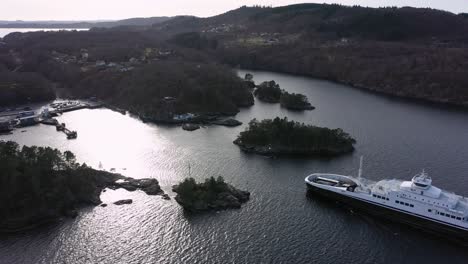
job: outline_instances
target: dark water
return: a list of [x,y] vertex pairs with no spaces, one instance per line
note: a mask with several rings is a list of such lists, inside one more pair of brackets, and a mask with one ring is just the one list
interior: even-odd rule
[[56,225],[19,235],[0,237],[0,263],[346,263],[468,263],[467,249],[409,228],[361,215],[339,207],[334,203],[307,197],[303,178],[311,172],[329,172],[347,174],[357,174],[359,156],[365,155],[364,176],[376,180],[386,178],[409,179],[423,168],[431,174],[435,185],[468,196],[468,140],[468,113],[387,98],[323,81],[272,73],[254,72],[256,82],[274,79],[286,90],[306,94],[317,110],[301,113],[282,110],[279,106],[257,102],[254,107],[241,111],[236,118],[246,123],[254,117],[259,119],[281,116],[307,123],[334,128],[341,127],[357,138],[356,153],[331,160],[293,159],[285,158],[273,159],[241,153],[232,142],[244,126],[236,128],[209,127],[193,132],[186,132],[179,128],[143,124],[137,120],[108,110],[84,110],[63,115],[61,119],[71,128],[78,131],[78,140],[68,141],[52,127],[39,126],[1,138],[15,140],[22,144],[51,146],[75,152],[80,161],[95,167],[101,162],[106,169],[113,168],[131,177],[155,177],[172,197],[169,187],[188,175],[188,164],[191,163],[191,176],[200,179],[214,175],[222,175],[231,183],[252,192],[252,199],[239,210],[192,216],[186,216],[174,200],[165,201],[158,197],[149,197],[139,192],[109,191],[103,194],[102,200],[109,203],[124,198],[135,199],[132,205],[85,208],[76,219],[70,219]]

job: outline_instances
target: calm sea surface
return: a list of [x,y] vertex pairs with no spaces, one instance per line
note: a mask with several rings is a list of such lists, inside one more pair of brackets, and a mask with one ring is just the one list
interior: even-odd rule
[[[256,102],[255,106],[242,110],[237,116],[245,125],[235,128],[212,126],[188,133],[179,127],[151,125],[106,109],[75,111],[58,118],[70,128],[78,131],[78,139],[69,141],[53,127],[41,125],[16,131],[13,135],[0,136],[4,140],[15,140],[21,144],[46,146],[73,151],[80,161],[97,168],[100,162],[107,169],[115,168],[119,172],[135,178],[154,177],[172,197],[171,186],[189,175],[189,163],[191,168],[191,176],[201,180],[207,177],[220,175],[233,184],[252,193],[251,200],[240,209],[194,216],[186,215],[174,200],[166,201],[157,196],[147,196],[140,192],[108,191],[102,195],[102,201],[109,203],[121,199],[133,198],[133,205],[84,208],[76,219],[67,219],[58,224],[22,234],[0,236],[0,263],[284,263],[422,263],[468,263],[467,249],[409,228],[356,213],[338,206],[334,203],[307,197],[304,177],[313,172],[327,172],[356,175],[360,155],[365,157],[364,176],[374,180],[388,178],[409,179],[424,168],[429,172],[437,186],[468,196],[468,113],[380,96],[344,86],[314,79],[264,72],[253,72],[256,82],[275,79],[285,90],[306,94],[317,110],[300,113],[281,109],[279,105]],[[330,160],[282,158],[274,159],[242,153],[232,142],[252,118],[262,119],[283,116],[305,123],[334,128],[340,127],[357,138],[356,151],[352,154]]]
[[69,31],[76,30],[78,31],[87,30],[89,29],[68,29],[64,28],[58,29],[52,28],[0,28],[0,38],[2,38],[7,35],[14,32],[20,32],[24,33],[25,32],[44,31],[56,31],[65,30]]

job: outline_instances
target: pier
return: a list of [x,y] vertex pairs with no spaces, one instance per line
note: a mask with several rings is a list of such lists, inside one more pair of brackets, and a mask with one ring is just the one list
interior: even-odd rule
[[70,130],[67,128],[66,127],[65,123],[61,123],[63,124],[57,124],[56,126],[56,130],[65,133],[67,137],[67,139],[76,139],[77,137],[77,132],[75,131]]

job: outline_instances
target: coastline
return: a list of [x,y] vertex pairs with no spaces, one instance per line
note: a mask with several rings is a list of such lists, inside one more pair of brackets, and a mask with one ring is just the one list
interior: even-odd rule
[[353,145],[351,148],[335,149],[319,150],[301,149],[297,149],[286,147],[287,146],[274,147],[251,145],[242,143],[238,138],[232,142],[236,145],[244,152],[266,156],[289,156],[312,157],[333,157],[350,153],[352,153],[355,149]]

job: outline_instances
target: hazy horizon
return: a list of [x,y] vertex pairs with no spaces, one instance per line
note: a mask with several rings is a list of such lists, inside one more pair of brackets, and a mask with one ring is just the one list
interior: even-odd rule
[[29,21],[52,21],[56,20],[67,21],[117,20],[136,17],[152,17],[163,16],[192,15],[202,17],[207,17],[220,14],[240,7],[244,5],[251,6],[255,5],[270,6],[281,6],[300,3],[337,3],[345,5],[357,5],[373,7],[394,6],[400,6],[427,7],[449,11],[453,13],[457,13],[468,12],[468,5],[462,0],[440,1],[442,0],[408,0],[404,1],[400,0],[330,0],[312,1],[282,0],[275,1],[265,0],[254,0],[242,1],[228,0],[224,1],[204,0],[195,1],[179,0],[166,1],[154,0],[134,0],[130,2],[122,0],[102,0],[98,1],[90,0],[73,1],[53,0],[4,0],[0,14],[0,20],[7,21],[14,21],[18,20]]

